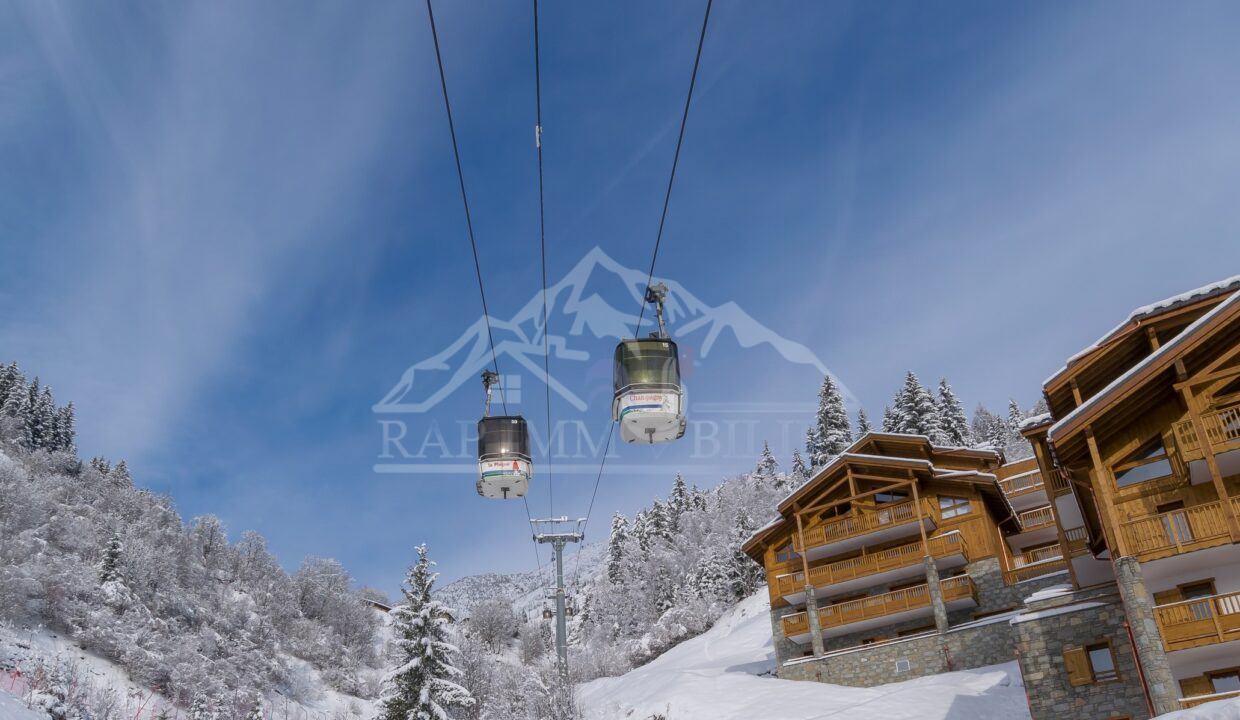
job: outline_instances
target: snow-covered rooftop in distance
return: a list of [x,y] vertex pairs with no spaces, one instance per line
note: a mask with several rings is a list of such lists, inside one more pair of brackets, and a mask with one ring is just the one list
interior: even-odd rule
[[1051,413],[1047,412],[1031,416],[1024,419],[1018,424],[1018,430],[1023,431],[1042,425],[1050,421],[1052,417]]
[[1073,593],[1071,585],[1066,584],[1047,587],[1033,593],[1024,599],[1026,603],[1049,599]]
[[1124,321],[1113,328],[1096,341],[1070,357],[1064,365],[1043,381],[1043,386],[1049,384],[1065,372],[1075,362],[1108,342],[1120,333],[1131,324],[1193,302],[1240,289],[1240,274],[1134,309]]
[[1062,428],[1066,427],[1104,401],[1114,392],[1143,370],[1165,357],[1175,353],[1186,343],[1199,328],[1207,324],[1214,318],[1228,311],[1234,306],[1240,303],[1240,293],[1236,293],[1199,318],[1178,335],[1128,370],[1052,426],[1047,433],[1053,442],[1056,435]]

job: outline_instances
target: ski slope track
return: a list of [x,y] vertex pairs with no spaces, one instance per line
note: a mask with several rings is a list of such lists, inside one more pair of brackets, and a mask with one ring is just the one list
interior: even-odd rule
[[[1027,720],[1030,716],[1017,662],[921,678],[870,688],[856,688],[819,683],[782,680],[773,677],[774,664],[767,592],[765,587],[736,606],[709,631],[683,643],[648,664],[619,677],[598,679],[582,686],[578,692],[584,720],[610,720],[618,717],[645,720],[661,715],[668,720],[816,720],[830,718],[866,720]],[[1240,698],[1163,716],[1177,720],[1240,720]]]

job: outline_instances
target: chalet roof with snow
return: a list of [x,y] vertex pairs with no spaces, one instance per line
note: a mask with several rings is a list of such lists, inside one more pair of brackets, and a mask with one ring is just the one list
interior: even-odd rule
[[1142,362],[1159,347],[1175,338],[1187,328],[1240,290],[1240,274],[1133,310],[1125,320],[1086,348],[1069,359],[1066,364],[1044,382],[1044,391],[1053,416],[1063,418],[1084,401],[1091,398],[1130,368]]
[[1174,382],[1172,376],[1176,362],[1184,363],[1190,373],[1215,354],[1217,347],[1234,347],[1240,339],[1240,293],[1234,293],[1197,319],[1181,332],[1123,373],[1059,420],[1050,429],[1048,435],[1058,452],[1066,449],[1066,444],[1075,440],[1084,428],[1104,415],[1114,415],[1113,422],[1122,422],[1141,413],[1144,406],[1157,400],[1156,394],[1136,392],[1157,382],[1164,388],[1170,388]]
[[786,531],[793,515],[849,470],[866,476],[891,475],[893,479],[912,478],[960,483],[977,488],[988,503],[993,503],[1001,518],[1008,514],[1006,501],[998,487],[995,473],[1003,461],[1001,453],[991,450],[935,446],[926,436],[871,432],[856,441],[845,451],[816,472],[812,478],[781,501],[778,506],[780,517],[757,531],[744,543],[743,550],[759,561],[769,539]]

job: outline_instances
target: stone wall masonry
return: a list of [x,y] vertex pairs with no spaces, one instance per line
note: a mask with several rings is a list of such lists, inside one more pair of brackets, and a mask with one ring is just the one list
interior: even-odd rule
[[928,634],[804,660],[780,666],[776,674],[783,679],[806,680],[860,687],[869,687],[941,673],[1009,662],[1015,658],[1015,633],[1007,618],[985,620],[940,634],[932,631]]
[[[1112,589],[1110,596],[1069,596],[1056,599],[1058,606],[1027,614],[1013,626],[1019,651],[1020,666],[1033,720],[1091,720],[1122,717],[1143,720],[1150,717],[1138,674],[1132,648],[1124,626],[1125,614],[1123,606]],[[1119,677],[1116,681],[1072,687],[1069,681],[1063,654],[1065,646],[1081,646],[1104,640],[1109,641],[1114,649]]]
[[799,611],[796,607],[785,606],[771,609],[771,614],[773,647],[775,652],[777,666],[791,659],[802,657],[804,651],[811,646],[802,646],[786,637],[783,631],[782,618]]

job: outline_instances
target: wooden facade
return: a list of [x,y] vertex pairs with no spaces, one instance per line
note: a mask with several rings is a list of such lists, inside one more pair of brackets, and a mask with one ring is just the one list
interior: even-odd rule
[[[1175,678],[1181,665],[1196,672],[1200,662],[1180,661],[1180,652],[1234,643],[1234,650],[1218,649],[1222,656],[1240,657],[1240,281],[1239,277],[1137,311],[1123,324],[1071,360],[1043,386],[1051,416],[1027,429],[1044,476],[1055,478],[1054,497],[1071,496],[1082,510],[1083,524],[1069,543],[1069,554],[1085,548],[1097,559],[1133,558],[1139,571],[1127,581],[1150,603],[1164,657],[1144,657],[1150,665],[1166,664]],[[1201,676],[1179,678],[1183,708],[1236,694],[1231,689],[1219,694]]]

